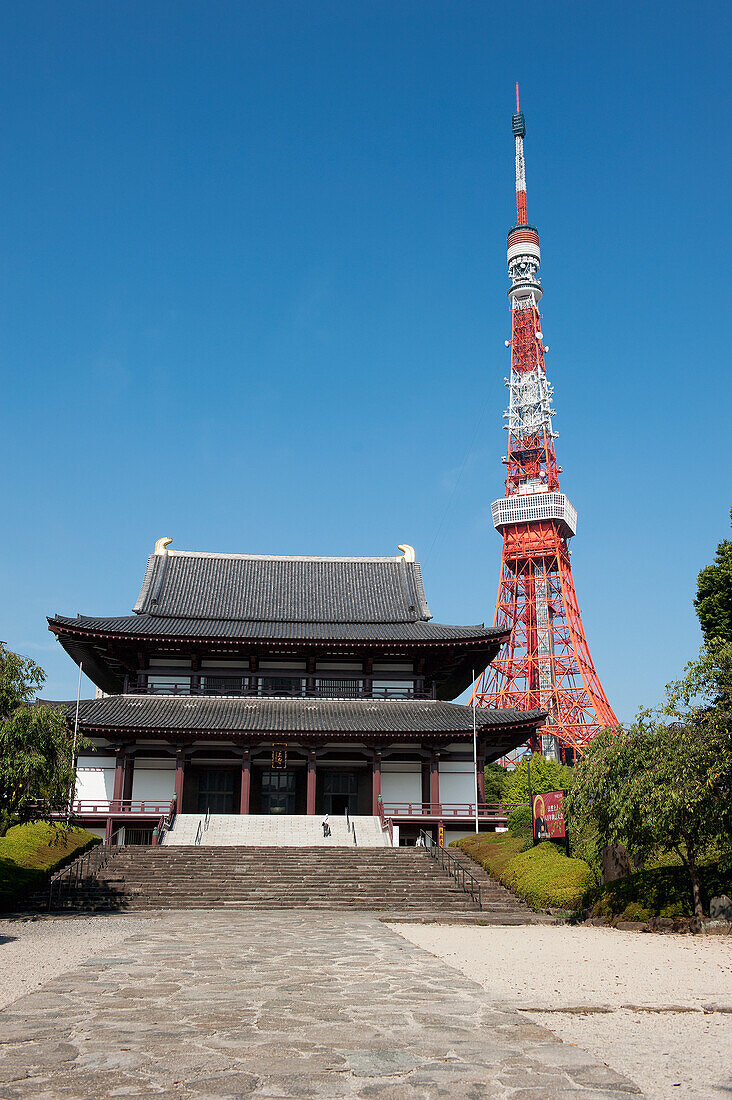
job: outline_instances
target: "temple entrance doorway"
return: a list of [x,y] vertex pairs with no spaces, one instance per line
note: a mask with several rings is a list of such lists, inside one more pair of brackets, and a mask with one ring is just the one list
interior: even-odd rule
[[263,814],[275,814],[290,815],[295,813],[296,777],[294,771],[272,771],[264,770],[262,777],[262,788],[261,801]]
[[348,810],[349,814],[357,814],[358,777],[356,773],[343,771],[325,771],[323,777],[324,812],[331,814],[343,814]]
[[230,814],[235,812],[235,792],[237,773],[235,769],[221,768],[197,768],[198,784],[197,809],[199,813]]

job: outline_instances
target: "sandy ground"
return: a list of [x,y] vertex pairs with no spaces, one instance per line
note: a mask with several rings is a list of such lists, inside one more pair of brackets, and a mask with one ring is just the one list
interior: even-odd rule
[[5,1008],[17,998],[34,990],[47,981],[64,973],[97,952],[102,951],[128,936],[144,929],[147,922],[136,917],[109,915],[31,919],[0,919],[0,1009]]
[[532,1019],[555,1032],[563,1041],[580,1046],[616,1070],[631,1077],[650,1100],[683,1096],[700,1100],[729,1096],[732,1091],[732,940],[722,937],[660,936],[602,928],[557,926],[497,927],[398,924],[393,929],[482,984],[496,1004],[528,1011]]

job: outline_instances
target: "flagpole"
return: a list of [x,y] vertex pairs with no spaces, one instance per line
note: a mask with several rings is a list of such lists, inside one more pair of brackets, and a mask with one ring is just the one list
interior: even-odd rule
[[[476,719],[475,707],[476,693],[473,689],[473,740],[474,762],[474,793],[475,815],[475,829],[476,835],[479,831],[478,798],[478,770]],[[472,669],[472,683],[475,684],[475,673]]]
[[74,731],[72,750],[72,759],[73,773],[69,793],[66,818],[66,824],[68,825],[70,818],[76,786],[76,748],[78,733],[81,679],[82,675],[83,662],[80,662],[78,679]]

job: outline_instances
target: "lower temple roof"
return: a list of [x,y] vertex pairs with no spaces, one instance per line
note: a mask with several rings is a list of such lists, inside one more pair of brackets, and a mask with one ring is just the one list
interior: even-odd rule
[[[442,735],[471,733],[473,728],[473,707],[437,700],[416,700],[261,698],[114,695],[80,702],[79,721],[86,733],[94,731],[163,736],[175,733],[226,734],[327,734],[334,738],[342,734],[391,735]],[[541,710],[529,710],[475,708],[476,729],[483,734],[490,730],[517,731],[515,743],[519,744],[533,730],[544,722],[547,714]],[[76,702],[54,703],[73,721]]]

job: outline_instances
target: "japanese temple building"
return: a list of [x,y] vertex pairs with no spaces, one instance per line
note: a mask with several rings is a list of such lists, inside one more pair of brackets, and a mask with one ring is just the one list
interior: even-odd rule
[[[395,557],[291,557],[178,551],[161,538],[149,560],[134,614],[121,617],[50,617],[49,628],[98,689],[98,697],[80,702],[78,729],[94,743],[95,752],[79,757],[75,801],[76,819],[109,834],[122,821],[151,828],[154,815],[174,798],[179,813],[258,814],[385,814],[400,823],[402,842],[413,840],[419,828],[445,823],[447,839],[470,830],[475,810],[474,717],[476,726],[478,811],[484,820],[483,767],[525,741],[545,719],[545,712],[478,709],[452,703],[493,658],[508,635],[495,628],[432,623],[419,566],[411,546]],[[77,705],[64,704],[72,724]]]

